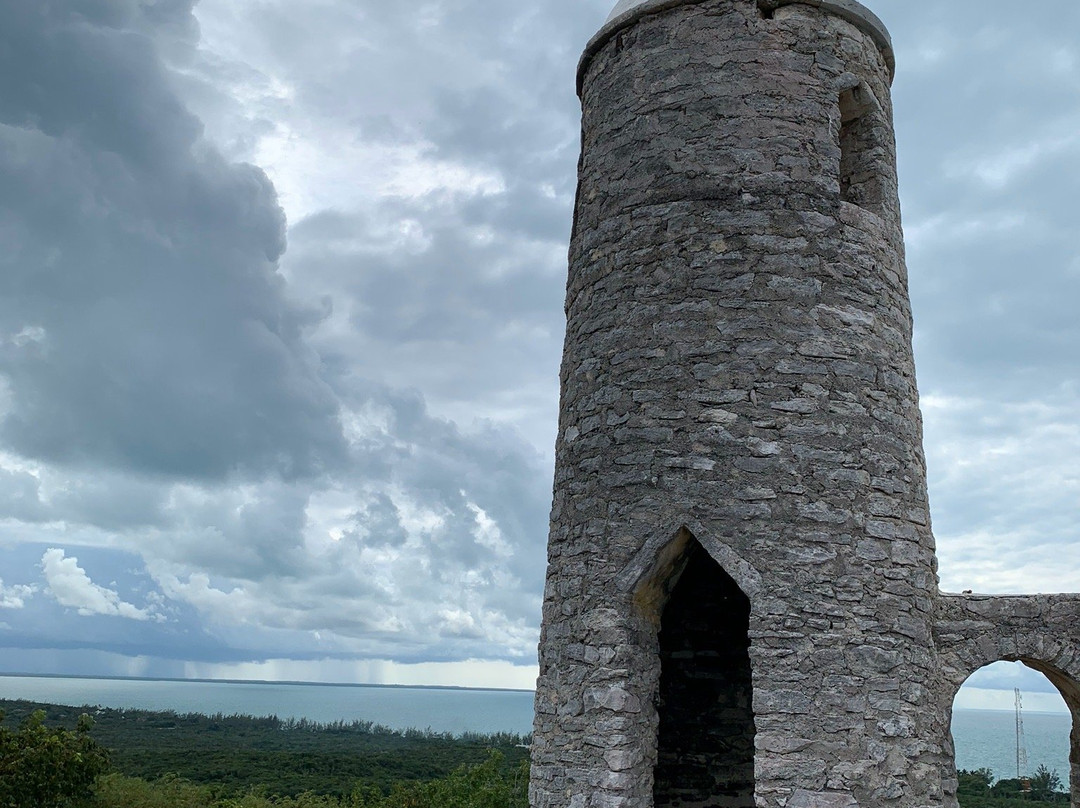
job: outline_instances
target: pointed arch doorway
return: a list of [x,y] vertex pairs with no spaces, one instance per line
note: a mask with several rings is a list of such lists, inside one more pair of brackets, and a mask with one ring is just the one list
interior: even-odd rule
[[661,808],[748,808],[754,807],[754,725],[749,639],[750,601],[735,581],[718,563],[685,528],[679,535],[686,543],[664,587],[669,593],[661,613],[658,638],[660,677],[657,705],[658,716],[657,761],[654,773],[654,807]]

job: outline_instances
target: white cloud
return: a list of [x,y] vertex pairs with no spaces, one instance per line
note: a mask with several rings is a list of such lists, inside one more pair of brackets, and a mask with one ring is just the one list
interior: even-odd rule
[[41,564],[47,583],[47,591],[63,606],[76,609],[81,616],[99,615],[116,616],[141,621],[163,621],[164,617],[149,609],[141,609],[122,600],[118,593],[93,583],[85,571],[79,565],[76,557],[66,557],[62,549],[50,548],[42,555]]
[[[954,709],[995,710],[1014,710],[1015,706],[1013,690],[969,687],[964,687],[958,693],[954,702]],[[1023,707],[1031,712],[1069,713],[1069,709],[1059,693],[1023,693]]]
[[1077,568],[1061,560],[1077,557],[1076,523],[1080,520],[1080,472],[1074,460],[1080,453],[1080,427],[1075,418],[1080,401],[1067,385],[1054,392],[1045,390],[1043,398],[1010,402],[973,396],[929,394],[923,398],[931,502],[946,504],[933,510],[943,588],[950,592],[972,589],[988,593],[1077,591]]
[[0,608],[9,609],[20,609],[24,608],[26,600],[32,596],[36,591],[35,587],[26,585],[14,585],[6,588],[1,578],[0,580]]

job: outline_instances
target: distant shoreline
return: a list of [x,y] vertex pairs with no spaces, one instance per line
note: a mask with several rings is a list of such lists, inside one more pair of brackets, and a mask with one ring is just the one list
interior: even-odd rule
[[317,682],[294,680],[263,680],[158,677],[147,677],[112,675],[48,674],[32,673],[0,672],[0,678],[68,679],[81,680],[186,683],[278,685],[299,686],[400,689],[444,690],[453,691],[487,692],[535,693],[530,689],[456,686],[450,685],[420,685],[373,683]]
[[[0,672],[0,679],[11,678],[99,681],[187,683],[244,685],[272,685],[337,688],[366,688],[400,690],[422,690],[509,693],[535,693],[535,690],[519,688],[476,687],[447,685],[426,685],[375,683],[319,682],[296,680],[238,679],[224,678],[219,679],[205,678],[151,677],[112,675],[55,674]],[[958,707],[955,711],[986,713],[1011,713],[1013,708],[971,707]],[[1024,715],[1060,715],[1069,713],[1059,711],[1035,710],[1024,708]]]
[[[977,713],[1013,713],[1015,709],[1005,708],[994,708],[982,707],[978,708],[962,707],[954,708],[954,712]],[[1071,714],[1064,711],[1056,711],[1036,710],[1023,708],[1023,716],[1033,715],[1042,716],[1067,716]]]

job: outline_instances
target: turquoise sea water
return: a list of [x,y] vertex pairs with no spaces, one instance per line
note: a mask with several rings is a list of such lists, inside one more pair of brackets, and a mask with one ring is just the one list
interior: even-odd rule
[[466,732],[490,733],[503,731],[524,734],[532,732],[533,692],[527,691],[280,683],[0,676],[0,697],[76,706],[87,705],[210,714],[276,715],[281,718],[305,718],[319,722],[366,720],[397,729],[416,728],[458,734]]
[[[998,779],[1017,777],[1015,712],[1009,711],[983,710],[955,710],[952,727],[956,750],[957,768],[962,769],[990,768]],[[1027,754],[1028,763],[1023,775],[1032,775],[1040,764],[1058,772],[1064,785],[1069,782],[1068,748],[1071,716],[1061,713],[1044,713],[1023,711],[1024,746]]]
[[[532,732],[533,692],[442,688],[121,679],[100,679],[0,676],[0,697],[79,706],[86,704],[114,707],[186,712],[267,715],[308,719],[322,722],[368,720],[394,728],[428,728],[441,732]],[[955,710],[953,724],[958,769],[991,768],[999,779],[1016,776],[1015,716],[1012,711]],[[1041,764],[1058,771],[1064,783],[1068,781],[1068,739],[1071,718],[1064,714],[1024,712],[1025,744],[1028,756],[1028,775]]]

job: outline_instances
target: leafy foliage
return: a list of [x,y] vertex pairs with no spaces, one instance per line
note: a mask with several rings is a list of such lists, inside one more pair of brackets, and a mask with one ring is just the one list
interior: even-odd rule
[[994,780],[993,772],[989,769],[965,770],[958,771],[958,800],[961,808],[1035,808],[1039,806],[1068,803],[1069,795],[1061,791],[1062,783],[1058,773],[1040,765],[1033,778]]
[[527,808],[527,764],[523,764],[514,771],[506,772],[501,754],[494,752],[483,763],[471,767],[463,766],[445,777],[426,782],[398,783],[387,795],[370,786],[359,786],[346,796],[320,795],[305,793],[296,796],[272,797],[255,790],[239,797],[220,797],[212,787],[199,785],[171,776],[152,783],[119,775],[108,775],[98,786],[96,808]]
[[994,774],[988,767],[972,770],[958,770],[958,793],[981,795],[988,793],[994,781]]
[[[527,757],[526,738],[512,734],[454,736],[422,730],[394,730],[364,721],[331,724],[233,715],[206,715],[95,708],[71,708],[45,705],[50,722],[72,726],[80,709],[95,711],[94,739],[109,750],[115,772],[154,783],[175,774],[172,787],[183,781],[213,787],[213,798],[242,797],[257,788],[274,797],[298,797],[305,792],[338,797],[349,796],[358,784],[386,795],[396,783],[442,779],[460,766],[485,763],[492,748],[502,753],[504,770],[513,770]],[[25,702],[1,702],[14,716],[26,715],[43,706]]]
[[481,765],[460,768],[447,777],[430,782],[396,786],[387,797],[370,799],[354,792],[352,805],[362,808],[528,808],[527,784],[528,780],[528,764],[524,761],[516,771],[507,775],[503,770],[501,754],[495,752]]
[[1044,765],[1040,765],[1037,769],[1035,774],[1030,781],[1032,799],[1050,801],[1063,789],[1061,779],[1056,770],[1051,771]]
[[192,783],[171,774],[153,783],[113,773],[101,778],[96,789],[97,805],[103,808],[208,808],[218,804],[213,788]]
[[[22,721],[16,730],[4,726],[4,713],[0,710],[0,808],[527,808],[528,765],[525,738],[511,734],[454,736],[418,730],[396,731],[367,722],[320,724],[267,717],[181,715],[170,712],[96,709],[97,723],[69,708],[20,702],[0,702]],[[1069,802],[1058,773],[1041,765],[1031,779],[995,781],[992,770],[958,771],[958,797],[961,808],[1035,808]],[[110,767],[105,745],[113,748],[118,771],[101,776]],[[72,725],[72,729],[48,729],[46,720]]]
[[[93,722],[85,713],[79,717],[74,731],[50,728],[45,725],[45,711],[37,710],[26,717],[15,732],[0,725],[0,807],[5,808],[66,808],[85,805],[91,794],[91,789],[98,777],[108,771],[109,761],[107,751],[88,736]],[[5,717],[0,710],[0,722]]]

